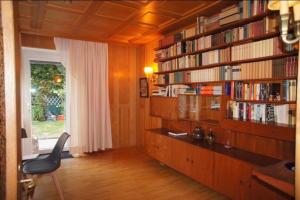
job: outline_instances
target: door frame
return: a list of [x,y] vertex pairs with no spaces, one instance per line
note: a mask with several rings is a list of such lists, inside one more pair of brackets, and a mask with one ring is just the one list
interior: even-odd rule
[[21,160],[20,135],[20,34],[17,28],[16,11],[15,2],[11,1],[1,1],[1,10],[3,38],[4,75],[5,89],[5,122],[6,144],[6,199],[21,199],[21,193],[19,181],[20,179],[20,173],[19,168]]
[[61,62],[61,58],[60,53],[55,50],[43,49],[37,48],[23,47],[21,48],[22,54],[22,58],[21,79],[21,86],[22,84],[21,93],[21,111],[22,109],[21,123],[22,127],[26,129],[29,138],[30,136],[31,138],[32,128],[32,121],[31,100],[31,95],[30,91],[31,87],[31,61],[55,62]]

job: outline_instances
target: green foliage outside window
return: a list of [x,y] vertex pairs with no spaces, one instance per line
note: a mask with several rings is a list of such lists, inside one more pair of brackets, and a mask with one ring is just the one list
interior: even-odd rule
[[[64,103],[64,96],[65,74],[65,69],[62,65],[42,64],[31,64],[31,76],[32,98],[32,114],[33,120],[42,121],[46,121],[47,103],[47,98],[54,95],[58,96]],[[61,102],[60,109],[63,114],[64,106]]]

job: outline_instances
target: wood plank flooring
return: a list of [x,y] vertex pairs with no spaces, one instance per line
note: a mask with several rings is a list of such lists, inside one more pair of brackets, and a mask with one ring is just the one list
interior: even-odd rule
[[[143,151],[132,148],[125,148],[118,150],[114,150],[93,154],[83,157],[63,160],[61,168],[57,171],[57,175],[63,189],[66,200],[95,200],[97,199],[106,200],[166,200],[170,199],[175,200],[199,200],[226,199],[225,197],[166,166],[162,166],[156,161],[147,156]],[[58,199],[58,194],[52,181],[50,176],[43,176],[37,180],[37,186],[34,198],[36,200],[53,200]]]

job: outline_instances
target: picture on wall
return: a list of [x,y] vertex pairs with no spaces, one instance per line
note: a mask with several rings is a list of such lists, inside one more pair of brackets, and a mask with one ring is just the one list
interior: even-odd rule
[[148,83],[147,78],[140,78],[140,97],[142,97],[147,98],[148,96]]

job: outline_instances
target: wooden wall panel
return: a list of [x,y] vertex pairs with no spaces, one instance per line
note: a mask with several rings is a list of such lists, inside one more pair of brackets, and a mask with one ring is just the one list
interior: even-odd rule
[[54,42],[53,37],[41,36],[28,34],[22,33],[21,36],[21,40],[22,46],[26,47],[39,48],[51,49],[55,49],[55,45]]
[[5,105],[5,133],[10,133],[5,135],[6,155],[6,170],[6,178],[6,189],[6,199],[21,199],[21,188],[19,183],[20,175],[21,175],[18,167],[21,161],[20,138],[20,68],[20,38],[18,24],[16,21],[16,11],[15,2],[7,1],[1,1],[1,15],[3,34],[3,47],[4,69]]
[[[156,117],[151,117],[150,112],[150,98],[143,98],[139,97],[139,88],[138,86],[136,93],[138,97],[137,110],[137,146],[144,146],[145,140],[144,142],[144,137],[147,129],[154,128],[160,128],[161,126],[161,119]],[[138,67],[136,72],[137,76],[137,80],[138,82],[140,77],[141,78],[145,77],[145,75],[143,69],[145,66],[154,65],[155,63],[153,62],[154,58],[154,53],[153,49],[158,46],[157,45],[157,41],[153,41],[145,45],[139,46],[137,56],[138,54],[138,61],[137,59]],[[149,83],[149,92],[151,91],[151,87]],[[149,95],[151,95],[150,92]]]
[[136,78],[137,54],[136,47],[134,46],[119,44],[109,44],[109,86],[110,98],[111,116],[112,126],[113,148],[117,148],[131,146],[136,146],[136,101],[137,103],[136,95],[137,85]]

